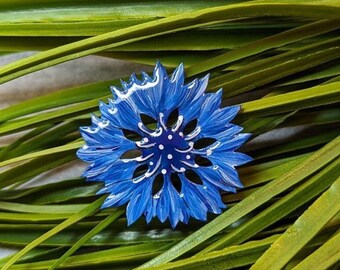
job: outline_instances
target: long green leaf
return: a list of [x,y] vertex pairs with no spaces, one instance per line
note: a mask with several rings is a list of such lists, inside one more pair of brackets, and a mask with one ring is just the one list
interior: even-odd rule
[[25,204],[15,203],[0,201],[0,209],[3,210],[15,212],[28,213],[52,213],[76,213],[78,212],[87,206],[89,206],[87,204],[83,204],[61,205],[43,205],[45,206],[37,205],[31,205]]
[[210,8],[174,16],[134,26],[100,35],[56,48],[45,52],[40,53],[4,66],[0,70],[0,84],[32,72],[70,60],[133,42],[177,31],[196,28],[209,23],[224,21],[235,18],[245,17],[268,16],[298,16],[316,18],[322,17],[332,19],[339,19],[339,7],[330,5],[326,2],[324,5],[316,4],[311,5],[278,3],[274,4],[247,4],[229,5],[220,7]]
[[329,84],[320,86],[316,86],[311,88],[292,92],[280,95],[265,98],[258,100],[247,102],[242,104],[242,109],[241,113],[243,118],[250,117],[257,117],[265,115],[285,112],[292,111],[298,109],[314,107],[322,105],[335,103],[340,101],[340,83],[336,82]]
[[46,156],[34,159],[18,166],[9,169],[0,173],[0,188],[9,186],[13,184],[21,182],[22,183],[42,173],[69,162],[75,159],[74,150],[71,150],[73,154],[70,152],[65,152],[54,155]]
[[317,267],[319,269],[328,269],[333,265],[340,261],[340,234],[338,231],[335,236],[330,239],[324,244],[310,255],[293,268],[293,270],[315,269],[313,268]]
[[145,269],[152,270],[180,269],[184,270],[205,269],[231,269],[248,265],[255,262],[256,260],[264,251],[268,249],[273,242],[280,236],[278,235],[274,235],[267,238],[261,240],[248,242],[242,245],[234,246],[224,249],[220,251],[212,252],[203,256],[195,256],[191,258],[181,260],[177,262],[169,263],[164,265],[153,267],[147,268]]
[[286,31],[260,40],[257,40],[240,48],[237,49],[212,58],[190,67],[185,70],[188,77],[193,76],[198,74],[241,59],[270,49],[288,44],[300,40],[334,30],[340,26],[337,21],[322,20],[322,21],[315,22],[292,29]]
[[241,243],[268,226],[278,221],[285,216],[309,201],[322,192],[334,182],[340,173],[340,159],[323,169],[309,180],[300,186],[296,188],[290,193],[269,207],[264,210],[253,218],[235,230],[223,237],[206,248],[199,253],[204,253],[219,249],[222,247]]
[[31,153],[17,157],[0,162],[0,167],[2,166],[6,166],[10,164],[26,160],[53,154],[57,153],[66,152],[72,150],[77,149],[83,145],[83,144],[82,140],[81,142],[75,142],[60,146],[44,150]]
[[110,215],[101,222],[88,233],[84,236],[76,243],[52,265],[49,268],[49,270],[52,270],[56,268],[64,262],[76,251],[85,243],[90,239],[96,235],[108,226],[120,216],[120,215],[125,211],[121,210]]
[[339,199],[340,195],[340,177],[338,180],[313,203],[297,220],[282,236],[277,239],[274,243],[259,259],[250,269],[280,269],[300,250],[318,233],[322,228],[340,209],[340,203]]
[[292,170],[282,175],[273,181],[269,183],[215,219],[182,241],[166,252],[140,267],[142,268],[159,265],[170,261],[185,253],[206,240],[220,231],[224,228],[265,203],[270,199],[299,182],[308,176],[317,171],[339,155],[340,147],[340,137],[335,139]]
[[14,263],[29,251],[31,250],[50,237],[54,235],[63,230],[69,226],[77,222],[87,216],[97,211],[104,201],[105,200],[105,196],[100,198],[88,206],[77,213],[73,215],[66,220],[55,227],[49,231],[39,237],[35,240],[33,241],[23,249],[17,253],[3,266],[2,270],[6,270],[10,268]]

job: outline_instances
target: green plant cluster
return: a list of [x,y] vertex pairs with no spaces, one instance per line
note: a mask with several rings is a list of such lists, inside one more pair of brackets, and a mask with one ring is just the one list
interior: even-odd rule
[[264,133],[286,128],[303,127],[297,135],[265,142],[252,149],[246,145],[242,150],[254,158],[254,162],[238,170],[245,187],[236,194],[226,194],[222,196],[229,208],[218,217],[211,216],[208,223],[191,222],[172,230],[169,225],[156,222],[146,225],[143,219],[127,228],[123,208],[98,211],[106,196],[95,196],[100,184],[86,182],[80,178],[70,179],[28,188],[19,187],[33,178],[75,160],[75,151],[83,144],[78,132],[78,126],[88,124],[89,112],[98,112],[98,102],[109,97],[108,85],[118,85],[119,79],[74,87],[25,101],[7,108],[0,110],[0,137],[23,132],[16,141],[0,148],[0,245],[20,247],[20,251],[0,260],[1,269],[134,269],[295,269],[338,269],[340,258],[340,136],[340,64],[340,2],[328,0],[300,1],[287,0],[241,1],[236,0],[184,1],[160,0],[156,1],[24,0],[1,0],[0,5],[0,54],[35,50],[39,53],[0,67],[0,83],[5,83],[25,75],[68,61],[92,54],[151,65],[158,59],[170,70],[184,61],[188,80],[210,72],[211,79],[208,89],[214,91],[222,87],[224,104],[241,104],[242,110],[235,121],[255,138]]

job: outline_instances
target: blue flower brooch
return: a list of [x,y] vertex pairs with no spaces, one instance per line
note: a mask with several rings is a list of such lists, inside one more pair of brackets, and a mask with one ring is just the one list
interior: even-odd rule
[[133,74],[128,83],[122,81],[122,89],[110,86],[114,99],[109,99],[109,104],[100,101],[101,118],[92,115],[92,126],[79,128],[86,144],[76,152],[79,158],[90,164],[83,175],[90,181],[102,181],[105,185],[97,194],[109,194],[101,208],[120,206],[127,203],[126,213],[129,226],[144,214],[148,224],[156,215],[162,223],[168,218],[173,229],[180,221],[187,224],[190,217],[205,221],[208,211],[219,215],[225,206],[221,199],[220,191],[234,192],[242,186],[235,167],[251,161],[249,156],[235,151],[249,138],[250,134],[241,133],[242,127],[229,123],[239,111],[240,106],[221,107],[222,89],[215,93],[205,93],[208,84],[209,76],[184,84],[184,72],[182,63],[169,78],[162,64],[157,63],[152,78],[143,72],[141,81]]

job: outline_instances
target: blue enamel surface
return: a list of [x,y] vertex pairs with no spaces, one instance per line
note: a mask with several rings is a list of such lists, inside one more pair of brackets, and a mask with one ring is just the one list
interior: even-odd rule
[[[235,167],[251,161],[251,157],[235,151],[249,138],[250,134],[240,133],[243,128],[230,123],[239,110],[239,106],[234,106],[221,108],[222,91],[205,94],[209,76],[184,84],[184,71],[182,63],[169,77],[164,67],[158,61],[152,77],[143,72],[141,81],[133,74],[128,82],[122,82],[122,88],[110,87],[113,97],[108,103],[100,102],[101,118],[92,116],[92,126],[79,128],[86,144],[78,150],[77,156],[90,164],[83,175],[90,181],[102,181],[105,185],[98,193],[109,194],[101,208],[121,206],[127,203],[126,215],[130,225],[143,215],[148,223],[156,216],[162,222],[169,220],[173,228],[180,222],[187,223],[191,217],[205,222],[208,212],[219,214],[225,206],[221,199],[220,191],[234,192],[242,186]],[[199,149],[198,140],[205,138],[215,139],[212,144]],[[125,136],[123,130],[128,130],[139,135],[140,140],[134,141]],[[178,117],[173,125],[167,124],[170,115],[174,110],[178,110]],[[136,149],[141,154],[133,158],[122,157],[125,153]],[[142,121],[143,114],[154,119],[155,125],[151,126]],[[186,125],[196,119],[196,125],[188,135],[185,131]],[[212,163],[208,165],[198,165],[196,161],[199,157],[207,159]],[[200,178],[201,183],[194,182],[186,173],[193,172]],[[164,179],[158,191],[153,187],[159,175]],[[175,187],[171,178],[177,174],[181,187]],[[137,176],[135,174],[142,166],[146,166],[146,170]]]

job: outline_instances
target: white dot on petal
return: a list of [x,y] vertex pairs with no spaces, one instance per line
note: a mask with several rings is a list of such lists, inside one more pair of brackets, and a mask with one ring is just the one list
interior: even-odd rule
[[154,163],[151,161],[149,164],[152,166]]
[[186,159],[190,159],[192,157],[190,155],[186,155]]
[[161,144],[159,144],[159,149],[162,150],[164,149],[164,146]]
[[178,195],[181,197],[184,197],[184,194],[182,193]]
[[167,157],[169,160],[173,158],[174,157],[170,154],[168,154]]
[[144,139],[143,139],[146,144],[149,140],[149,139],[145,137]]
[[183,137],[184,136],[183,132],[179,132],[179,136]]
[[187,170],[183,167],[181,167],[180,170],[181,172],[185,172]]
[[161,172],[162,174],[166,174],[167,172],[167,170],[166,169],[162,169]]
[[170,140],[174,137],[170,134],[168,136],[169,141]]

